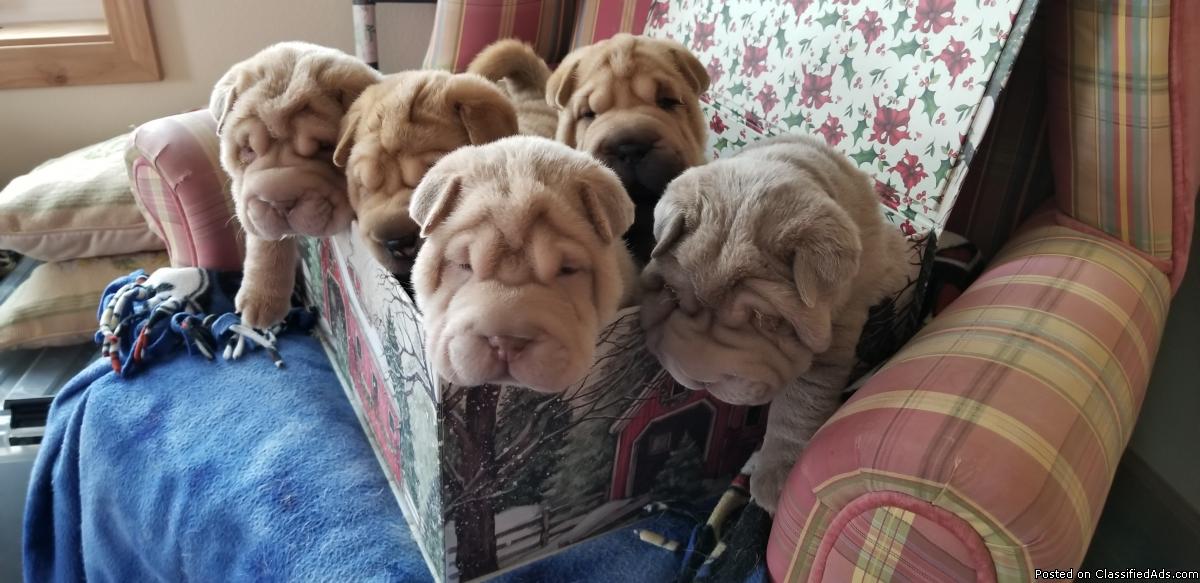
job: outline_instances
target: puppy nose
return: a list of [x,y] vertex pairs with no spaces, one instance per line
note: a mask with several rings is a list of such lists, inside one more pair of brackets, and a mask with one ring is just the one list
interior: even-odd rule
[[392,256],[398,258],[412,259],[415,255],[417,250],[418,237],[415,233],[398,238],[385,241],[384,245]]
[[653,146],[651,143],[643,141],[628,141],[616,144],[613,148],[616,157],[623,163],[636,163],[643,159]]
[[266,201],[278,214],[286,216],[292,211],[296,204],[296,199],[288,199],[290,200],[274,201]]
[[523,349],[530,343],[530,339],[511,336],[489,336],[488,341],[489,345],[493,348],[496,354],[497,358],[503,361],[509,361],[518,356]]

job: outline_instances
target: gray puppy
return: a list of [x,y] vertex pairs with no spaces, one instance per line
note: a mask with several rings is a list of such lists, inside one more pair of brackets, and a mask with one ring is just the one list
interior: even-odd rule
[[670,184],[655,210],[654,232],[657,244],[643,273],[642,320],[649,348],[677,381],[692,390],[707,390],[725,402],[750,405],[773,402],[758,466],[751,479],[751,492],[759,505],[773,514],[786,476],[814,433],[834,411],[855,361],[855,348],[871,306],[905,286],[909,272],[906,243],[899,231],[886,222],[867,176],[820,140],[788,135],[754,144],[735,156],[686,171]]

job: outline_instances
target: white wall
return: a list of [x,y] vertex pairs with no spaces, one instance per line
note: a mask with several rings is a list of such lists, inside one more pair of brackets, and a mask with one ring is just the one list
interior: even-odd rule
[[[302,40],[335,47],[353,54],[351,3],[347,0],[150,0],[149,4],[164,80],[152,83],[0,90],[0,186],[47,159],[113,136],[152,119],[205,106],[212,85],[230,65],[277,41]],[[419,67],[431,34],[434,4],[390,4],[377,7],[377,22],[382,70],[389,72]]]

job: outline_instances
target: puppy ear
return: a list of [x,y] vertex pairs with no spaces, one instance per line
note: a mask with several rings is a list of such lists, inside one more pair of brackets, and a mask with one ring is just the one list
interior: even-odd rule
[[576,72],[578,65],[578,58],[572,59],[569,55],[551,75],[546,82],[546,99],[548,104],[562,110],[570,100],[576,89]]
[[487,143],[516,134],[518,130],[516,112],[510,100],[502,94],[496,86],[475,75],[457,75],[451,81],[447,93],[448,102],[452,105],[467,133],[471,144],[478,145]]
[[703,94],[708,88],[710,84],[710,79],[706,69],[693,53],[681,45],[677,47],[667,50],[676,67],[694,92],[698,95]]
[[620,237],[632,226],[635,216],[634,204],[616,176],[608,168],[599,167],[593,172],[589,173],[590,177],[580,183],[580,194],[586,215],[602,242],[608,244]]
[[682,238],[688,229],[688,218],[685,210],[673,201],[663,198],[656,206],[654,212],[655,217],[653,231],[656,243],[651,253],[651,258],[657,258],[673,248]]
[[848,285],[858,272],[862,247],[858,229],[842,209],[835,208],[811,218],[795,236],[790,245],[794,251],[792,262],[794,283],[802,302],[809,308],[837,299],[841,287]]
[[447,171],[437,172],[436,166],[422,179],[413,193],[409,208],[410,217],[421,227],[420,237],[426,238],[458,207],[462,192],[462,180],[457,174]]
[[210,98],[209,109],[211,114],[217,123],[216,130],[218,135],[222,132],[229,114],[234,106],[237,99],[237,89],[234,83],[232,71],[224,76],[215,86]]
[[340,123],[339,137],[333,155],[333,162],[335,166],[343,168],[347,165],[349,156],[354,144],[354,137],[357,131],[357,127],[362,115],[361,110],[356,108],[351,107]]

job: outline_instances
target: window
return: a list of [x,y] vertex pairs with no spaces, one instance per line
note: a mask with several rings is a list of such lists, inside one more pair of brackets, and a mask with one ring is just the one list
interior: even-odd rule
[[649,455],[657,455],[665,453],[669,451],[671,446],[671,436],[670,432],[651,436],[649,447]]
[[[0,11],[0,89],[9,88],[140,82],[161,80],[161,72],[150,23],[146,0],[73,0],[54,4],[36,2],[17,11],[11,9]],[[74,16],[75,20],[66,20],[64,16]]]

